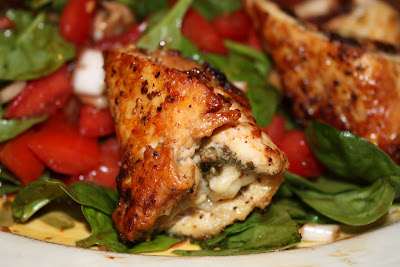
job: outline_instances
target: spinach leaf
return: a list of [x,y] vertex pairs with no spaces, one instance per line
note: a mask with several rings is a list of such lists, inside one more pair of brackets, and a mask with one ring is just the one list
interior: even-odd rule
[[52,0],[52,9],[60,13],[62,12],[68,1],[69,0]]
[[321,176],[315,179],[311,180],[305,178],[295,174],[288,172],[285,173],[285,178],[288,183],[296,188],[309,189],[323,193],[330,194],[342,193],[343,192],[350,191],[355,189],[359,189],[359,186],[342,180],[337,178],[329,178],[325,176]]
[[32,9],[37,9],[42,7],[52,2],[54,0],[25,0],[24,2],[26,6]]
[[307,141],[315,156],[333,173],[339,176],[358,183],[370,184],[381,178],[387,178],[392,177],[391,182],[394,182],[394,186],[398,186],[400,182],[396,177],[400,176],[400,167],[394,163],[388,155],[373,144],[366,140],[348,131],[340,131],[328,125],[314,121],[306,128],[305,133]]
[[311,223],[316,223],[323,224],[330,223],[334,220],[328,218],[321,214],[317,212],[302,202],[298,199],[290,198],[278,198],[273,201],[273,205],[278,209],[282,209],[289,213],[290,217],[298,223],[302,224],[310,222]]
[[91,226],[92,232],[88,238],[78,241],[76,246],[83,247],[89,247],[95,245],[101,245],[111,251],[126,253],[136,253],[165,250],[173,245],[182,241],[181,239],[164,235],[158,235],[148,242],[137,243],[124,243],[119,239],[118,234],[114,228],[112,220],[110,216],[94,208],[88,206],[82,205],[82,211],[85,217]]
[[329,194],[313,190],[303,190],[292,187],[292,189],[301,200],[318,212],[330,218],[342,223],[350,225],[365,225],[374,222],[386,213],[389,209],[394,198],[395,192],[388,179],[383,178],[375,181],[372,185],[334,194]]
[[19,180],[12,174],[1,164],[0,165],[0,196],[6,194],[13,193],[19,191],[22,187]]
[[178,50],[185,56],[192,57],[198,59],[200,58],[200,53],[196,47],[185,37],[181,34],[181,26],[183,17],[193,0],[180,0],[172,9],[167,12],[165,16],[156,23],[150,23],[154,26],[148,26],[149,30],[145,32],[136,44],[139,47],[154,50],[161,46],[167,49]]
[[119,239],[118,235],[113,226],[111,216],[92,207],[82,205],[81,209],[86,219],[90,225],[92,233],[88,238],[79,241],[75,244],[80,247],[89,247],[95,245],[100,245],[106,247],[108,250],[116,252],[125,252],[129,248],[123,243]]
[[66,194],[72,198],[77,203],[95,208],[109,215],[113,212],[117,201],[117,194],[115,191],[94,183],[73,183],[70,188],[60,181],[53,179],[46,179],[44,180],[38,180],[31,183],[24,188],[16,197],[12,204],[12,211],[15,218],[20,221],[23,222],[27,221],[35,212],[53,200]]
[[114,190],[100,185],[95,183],[89,182],[81,183],[83,182],[78,182],[72,184],[65,192],[76,202],[80,204],[98,209],[106,214],[111,215],[116,207],[118,199],[118,193]]
[[[276,209],[274,205],[270,205],[266,213],[253,212],[244,222],[237,222],[232,225],[227,227],[224,232],[208,240],[200,242],[201,247],[206,250],[196,251],[176,250],[172,252],[179,255],[194,256],[209,256],[232,255],[248,254],[283,249],[296,245],[300,242],[300,236],[297,229],[297,224],[293,221],[285,210],[281,209]],[[218,251],[213,249],[218,247]]]
[[286,182],[292,191],[305,203],[316,211],[336,221],[350,225],[364,225],[374,222],[388,211],[394,199],[400,184],[400,167],[393,162],[388,155],[367,140],[347,131],[340,131],[328,125],[313,121],[305,130],[306,139],[317,158],[328,168],[335,178],[325,177],[320,177],[312,182],[299,176],[289,173],[285,174]]
[[34,10],[37,10],[44,7],[51,6],[52,9],[60,13],[64,8],[68,1],[69,0],[25,0],[25,5],[30,8]]
[[199,12],[208,20],[210,20],[224,13],[230,13],[242,7],[242,1],[240,0],[223,0],[225,1],[217,0],[195,0],[193,4],[193,7]]
[[91,235],[87,238],[77,242],[77,246],[84,247],[89,247],[93,245],[100,245],[105,247],[111,251],[131,253],[138,253],[146,251],[151,251],[164,250],[181,241],[181,239],[172,237],[159,235],[149,242],[143,243],[126,244],[122,242],[113,226],[111,215],[117,204],[118,196],[116,191],[97,184],[88,182],[82,183],[74,183],[69,187],[60,181],[52,179],[47,179],[43,180],[38,180],[27,185],[16,197],[11,207],[14,217],[22,222],[28,220],[34,213],[54,199],[68,195],[76,202],[82,205],[81,208],[84,215],[91,227],[92,231]]
[[[192,7],[202,14],[208,21],[224,13],[230,13],[242,7],[242,0],[226,0],[222,1],[218,0],[194,0]],[[162,10],[168,10],[168,1],[162,0],[133,1],[129,0],[117,0],[118,2],[129,6],[134,12],[137,17],[141,20],[145,18],[150,14]],[[41,0],[44,1],[51,1],[49,0]]]
[[11,206],[12,211],[15,218],[20,221],[23,222],[27,221],[33,214],[50,202],[64,194],[62,187],[67,187],[61,182],[56,180],[52,180],[38,180],[27,185],[16,197]]
[[122,0],[117,0],[117,2],[124,4],[128,6],[132,9],[139,20],[143,20],[145,18],[150,14],[157,11],[164,10],[168,9],[168,1],[162,0],[152,0],[142,1]]
[[14,30],[6,30],[0,37],[0,79],[7,80],[29,80],[45,76],[55,71],[65,62],[71,59],[75,56],[75,51],[74,47],[61,37],[56,26],[46,22],[44,13],[40,13],[34,18],[30,12],[19,10],[7,10],[6,15],[15,25]]
[[132,248],[128,249],[127,253],[138,253],[156,251],[160,251],[165,250],[178,243],[183,241],[180,239],[175,237],[164,235],[156,235],[151,241],[139,243]]
[[247,96],[249,100],[252,107],[252,111],[257,123],[260,127],[269,125],[279,103],[280,95],[278,91],[270,85],[265,87],[256,87],[252,88],[247,92]]
[[8,120],[4,119],[0,119],[0,143],[11,139],[15,137],[28,129],[34,125],[42,122],[46,120],[48,116],[42,116],[42,117],[26,119],[12,119]]

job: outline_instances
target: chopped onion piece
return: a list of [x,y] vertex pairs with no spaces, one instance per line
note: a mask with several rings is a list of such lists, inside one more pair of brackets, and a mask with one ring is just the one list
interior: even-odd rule
[[328,224],[319,224],[307,223],[302,226],[300,230],[301,236],[303,241],[314,241],[329,242],[334,241],[338,238],[340,229],[340,225]]
[[74,91],[77,94],[93,95],[96,96],[103,94],[105,88],[105,84],[104,80],[105,76],[105,72],[103,68],[104,60],[103,56],[102,51],[95,49],[90,49],[86,49],[79,55],[78,60],[73,73],[72,80]]
[[0,90],[0,104],[4,104],[10,101],[15,98],[18,94],[22,92],[25,87],[26,87],[27,83],[26,81],[14,81],[12,83]]
[[108,99],[105,95],[94,96],[90,95],[77,95],[77,96],[83,104],[88,104],[93,106],[99,109],[103,109],[108,108],[109,104]]
[[101,1],[101,8],[97,11],[94,19],[93,28],[93,39],[96,41],[100,40],[106,37],[114,36],[122,33],[130,27],[136,22],[136,18],[130,8],[126,5],[121,3],[108,1]]
[[276,69],[272,69],[270,72],[268,79],[269,83],[270,83],[280,92],[282,92],[282,85],[281,78]]
[[242,81],[233,81],[232,84],[239,89],[245,93],[247,92],[248,88],[248,82]]
[[335,0],[310,0],[308,1],[304,1],[300,4],[296,5],[294,9],[295,14],[301,18],[308,18],[319,17],[328,14],[332,11],[338,6],[339,6],[339,1]]

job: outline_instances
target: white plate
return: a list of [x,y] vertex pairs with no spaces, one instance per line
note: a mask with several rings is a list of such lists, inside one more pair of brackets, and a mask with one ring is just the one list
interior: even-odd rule
[[242,267],[249,266],[253,267],[260,266],[296,267],[315,266],[333,266],[337,267],[344,266],[391,266],[400,266],[400,221],[375,230],[333,243],[311,247],[252,255],[209,257],[179,257],[131,255],[64,246],[31,239],[0,231],[0,266],[60,266],[120,266],[189,267],[219,266]]

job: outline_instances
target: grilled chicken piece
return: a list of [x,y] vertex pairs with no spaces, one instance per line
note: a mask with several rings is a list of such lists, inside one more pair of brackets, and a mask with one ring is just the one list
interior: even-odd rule
[[317,120],[330,124],[339,129],[352,131],[374,143],[388,153],[396,162],[400,163],[400,62],[399,49],[391,45],[368,41],[358,41],[344,38],[332,33],[319,31],[313,26],[300,21],[281,10],[276,4],[262,0],[247,0],[246,6],[258,27],[263,38],[267,51],[271,54],[281,78],[284,94],[291,102],[292,114],[302,123],[306,125],[310,120]]
[[335,32],[345,37],[368,39],[391,43],[395,45],[400,45],[400,5],[396,1],[384,0],[272,0],[284,9],[289,10],[295,14],[300,19],[316,24],[322,29]]
[[342,14],[331,19],[322,25],[322,28],[336,32],[346,37],[353,37],[375,40],[390,43],[396,45],[400,45],[400,13],[387,3],[382,0],[353,0],[353,5],[349,13]]
[[224,76],[210,68],[204,68],[172,51],[148,51],[129,47],[108,53],[105,64],[106,82],[109,88],[110,107],[116,124],[116,131],[123,155],[123,162],[117,182],[121,198],[113,216],[116,227],[124,240],[136,240],[157,229],[165,230],[172,234],[189,236],[193,238],[204,238],[218,233],[237,219],[242,220],[256,207],[265,208],[283,180],[282,174],[288,167],[286,157],[256,125],[247,100],[240,91],[225,80]]

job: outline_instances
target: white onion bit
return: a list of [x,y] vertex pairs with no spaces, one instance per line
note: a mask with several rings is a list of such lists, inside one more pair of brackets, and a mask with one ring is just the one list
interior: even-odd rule
[[79,55],[77,63],[73,72],[72,78],[72,82],[75,94],[80,94],[97,96],[102,95],[104,91],[106,86],[104,81],[105,75],[105,71],[103,68],[104,60],[102,52],[100,50],[87,48]]
[[244,81],[232,81],[231,83],[236,87],[245,93],[248,91],[248,82]]
[[16,96],[22,92],[25,87],[26,87],[27,83],[26,81],[14,81],[12,83],[0,90],[0,104],[3,104],[7,103],[15,98]]
[[303,241],[310,241],[331,242],[336,240],[339,236],[340,227],[339,225],[331,224],[319,224],[307,223],[302,226],[300,230],[301,236]]
[[109,104],[108,98],[104,95],[95,96],[89,95],[77,95],[77,96],[82,103],[91,105],[99,109],[104,109],[108,108]]

